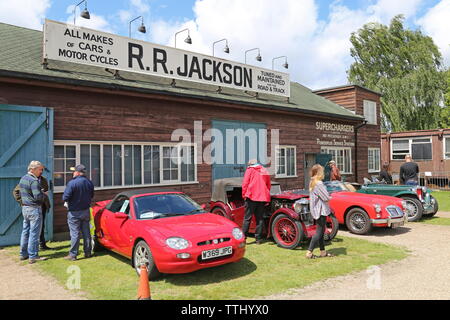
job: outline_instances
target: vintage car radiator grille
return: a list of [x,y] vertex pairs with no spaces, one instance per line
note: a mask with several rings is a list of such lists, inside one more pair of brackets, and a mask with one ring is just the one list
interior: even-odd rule
[[392,218],[401,217],[404,215],[403,211],[397,206],[389,206],[386,208],[389,214]]
[[216,238],[218,239],[214,239],[203,241],[196,244],[199,246],[201,246],[213,244],[218,244],[230,241],[232,239],[230,238]]

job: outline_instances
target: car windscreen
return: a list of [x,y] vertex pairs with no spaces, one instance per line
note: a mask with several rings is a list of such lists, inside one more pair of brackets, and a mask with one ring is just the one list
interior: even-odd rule
[[156,195],[149,195],[135,198],[134,201],[135,214],[137,219],[154,219],[175,216],[188,215],[202,213],[206,212],[194,201],[185,195],[181,194],[160,194]]
[[326,187],[328,192],[330,193],[334,192],[349,191],[345,185],[341,182],[337,181],[327,181],[323,183]]

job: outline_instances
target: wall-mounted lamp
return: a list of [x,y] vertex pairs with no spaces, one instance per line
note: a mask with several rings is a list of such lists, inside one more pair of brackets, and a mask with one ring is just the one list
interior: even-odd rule
[[141,25],[139,26],[138,31],[142,33],[146,33],[146,28],[144,24],[143,18],[144,17],[140,16],[134,19],[129,22],[129,36],[131,39],[131,23],[136,20],[140,18],[142,19],[141,21]]
[[260,54],[260,50],[259,48],[256,48],[248,50],[245,52],[245,64],[247,64],[247,53],[255,50],[258,50],[258,54],[255,59],[260,62],[262,61],[262,58]]
[[90,19],[90,14],[88,10],[87,9],[87,1],[85,0],[83,0],[77,4],[74,8],[73,10],[74,20],[74,26],[76,22],[76,8],[84,2],[85,4],[85,9],[81,12],[80,16],[85,19]]
[[176,47],[176,38],[179,33],[186,31],[188,31],[188,35],[186,39],[183,41],[186,42],[188,44],[192,44],[192,41],[190,37],[190,32],[188,28],[184,29],[180,31],[175,34],[175,49]]
[[289,66],[287,60],[287,56],[281,56],[279,57],[273,58],[272,61],[272,70],[274,70],[274,61],[281,58],[285,58],[286,59],[284,64],[283,65],[284,68],[287,69],[288,69]]
[[224,39],[219,40],[213,43],[213,56],[215,56],[214,52],[215,54],[214,48],[215,44],[220,43],[218,42],[226,41],[226,44],[223,50],[224,52],[228,54],[230,51],[228,46],[228,42],[227,39],[224,38]]

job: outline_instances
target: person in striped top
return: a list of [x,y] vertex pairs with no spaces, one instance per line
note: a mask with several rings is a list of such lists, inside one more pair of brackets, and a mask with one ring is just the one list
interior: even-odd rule
[[20,260],[24,260],[29,259],[29,263],[32,264],[38,261],[46,260],[46,257],[39,257],[39,237],[41,232],[42,220],[42,205],[45,195],[40,185],[39,178],[42,174],[44,168],[43,164],[38,161],[31,161],[28,167],[28,173],[22,177],[19,183],[22,206],[23,222],[23,227],[20,244]]
[[318,258],[313,254],[313,250],[319,245],[321,253],[319,257],[330,257],[334,256],[325,250],[324,235],[326,227],[326,219],[331,213],[329,202],[332,199],[323,183],[324,175],[324,169],[321,165],[317,164],[312,167],[311,173],[312,177],[310,183],[309,189],[310,193],[310,211],[316,223],[317,228],[315,233],[311,240],[308,250],[306,254],[306,258],[311,259]]

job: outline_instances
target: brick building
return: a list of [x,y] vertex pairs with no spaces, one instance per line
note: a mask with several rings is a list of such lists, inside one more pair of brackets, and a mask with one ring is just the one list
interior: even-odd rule
[[[281,183],[282,189],[303,188],[309,181],[309,169],[322,154],[331,154],[338,164],[347,181],[359,180],[379,170],[380,156],[379,94],[357,86],[346,86],[313,92],[300,84],[291,81],[289,99],[265,94],[253,95],[242,91],[200,84],[126,72],[118,74],[102,68],[52,61],[42,66],[42,32],[0,23],[0,132],[2,139],[0,143],[0,245],[18,243],[21,226],[20,209],[12,198],[11,191],[25,172],[30,160],[39,160],[47,166],[45,174],[52,183],[51,197],[54,213],[47,216],[47,238],[67,233],[66,210],[62,204],[61,195],[71,176],[70,167],[81,162],[88,168],[88,174],[96,187],[95,200],[111,199],[119,190],[144,187],[169,188],[185,192],[199,203],[208,203],[211,197],[212,181],[218,178],[243,175],[252,145],[257,145],[258,154],[273,156],[273,179]],[[251,129],[267,132],[267,136],[246,137],[236,146],[243,149],[245,157],[225,164],[203,162],[202,153],[217,142],[211,139],[211,132],[227,133],[227,129],[246,131]],[[173,140],[173,133],[181,129],[195,138],[181,144]],[[271,145],[274,134],[279,136],[279,146]],[[184,160],[187,155],[198,161],[191,163]],[[229,151],[223,149],[223,157]],[[173,159],[174,150],[178,159]],[[369,122],[363,126],[366,117]]]

